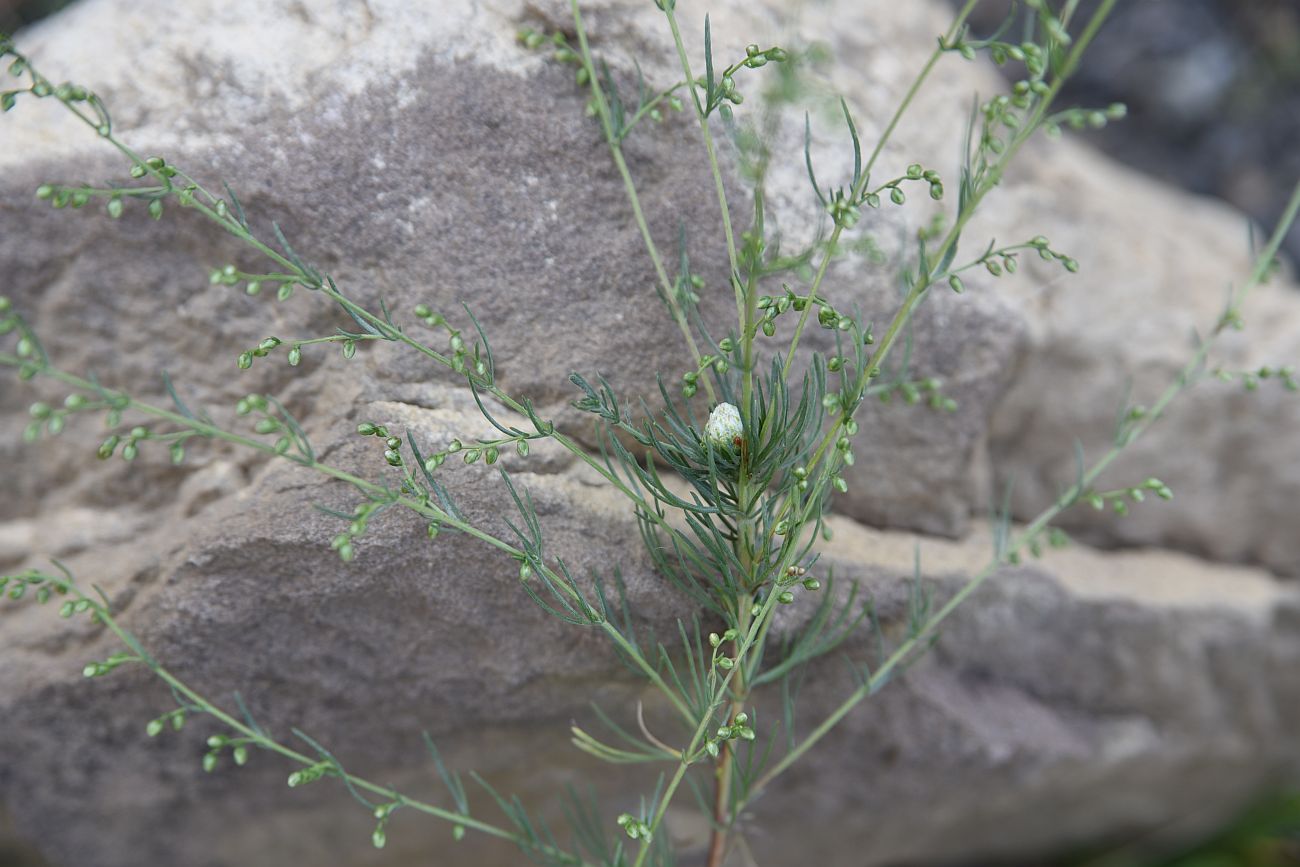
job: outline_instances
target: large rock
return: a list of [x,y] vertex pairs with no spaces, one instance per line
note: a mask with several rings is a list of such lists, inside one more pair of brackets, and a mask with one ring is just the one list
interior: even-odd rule
[[[353,6],[87,1],[19,38],[48,75],[82,81],[103,93],[130,141],[235,187],[260,229],[278,219],[297,248],[369,304],[383,298],[399,316],[422,300],[454,317],[464,299],[494,338],[502,384],[589,441],[589,422],[569,408],[568,372],[604,373],[631,405],[686,369],[608,155],[568,71],[514,44],[518,26],[565,26],[566,2]],[[628,721],[639,688],[598,635],[549,620],[521,593],[512,560],[461,537],[428,542],[411,515],[385,515],[345,566],[327,548],[338,522],[311,507],[347,508],[356,498],[338,484],[240,452],[197,445],[179,470],[149,448],[135,464],[89,462],[99,434],[83,424],[35,448],[16,445],[25,407],[43,387],[0,391],[0,452],[10,471],[0,509],[0,569],[59,559],[104,589],[161,660],[216,699],[237,690],[272,731],[303,728],[361,774],[439,799],[418,735],[430,730],[454,767],[473,768],[554,818],[556,791],[581,775],[613,810],[631,809],[654,777],[592,766],[564,743],[569,719],[591,720],[591,699]],[[1172,553],[1079,552],[1001,575],[951,621],[937,650],[862,710],[756,806],[773,831],[760,839],[773,863],[1024,858],[1140,832],[1198,807],[1207,824],[1277,781],[1294,761],[1300,698],[1286,676],[1300,654],[1300,601],[1263,571],[1213,566]],[[227,421],[229,404],[249,390],[279,393],[333,464],[372,478],[386,469],[374,446],[347,433],[362,418],[416,431],[429,443],[491,432],[441,369],[388,347],[343,359],[310,350],[296,376],[270,360],[236,376],[234,355],[267,335],[314,336],[350,324],[303,292],[287,305],[205,285],[208,267],[257,260],[195,217],[52,213],[29,196],[44,179],[122,175],[91,134],[42,103],[3,117],[0,254],[9,294],[37,323],[60,364],[165,401],[157,371],[167,369],[188,401]],[[446,843],[446,828],[399,814],[383,853],[369,847],[370,818],[330,785],[286,792],[283,764],[259,755],[248,769],[203,776],[197,767],[207,727],[148,741],[142,723],[171,706],[165,688],[129,671],[86,684],[80,666],[113,648],[102,631],[51,624],[49,611],[0,607],[0,717],[6,722],[0,800],[19,834],[57,864],[405,864]],[[912,377],[939,376],[960,405],[955,415],[873,404],[844,512],[864,522],[955,535],[990,497],[990,429],[999,472],[1025,480],[1014,504],[1025,515],[1052,484],[1076,424],[1087,445],[1113,405],[1088,398],[1074,417],[1062,411],[1084,372],[1089,396],[1144,359],[1104,328],[1111,364],[1084,371],[1067,353],[1093,357],[1063,312],[985,286],[960,298],[936,294],[915,323]],[[1150,268],[1128,214],[1093,256],[1083,242],[1111,210],[1113,177],[1150,199],[1171,233],[1205,246],[1223,221],[1065,146],[1033,151],[985,224],[1002,238],[1047,232],[1086,264],[1069,298],[1095,299],[1125,266],[1164,299],[1180,285],[1207,322],[1220,289]],[[854,103],[864,141],[872,141],[946,22],[938,8],[892,9],[842,0],[783,23],[780,4],[724,4],[711,9],[719,56],[739,55],[747,41],[827,39],[840,61],[819,74]],[[640,627],[667,639],[693,611],[652,573],[628,511],[567,454],[540,447],[506,464],[537,501],[551,550],[581,575],[622,573]],[[628,150],[654,234],[668,251],[685,224],[693,268],[705,278],[704,315],[717,324],[732,312],[710,183],[691,123],[676,117],[632,137]],[[1155,541],[1279,566],[1294,549],[1281,508],[1294,483],[1274,468],[1238,462],[1235,477],[1265,500],[1241,499],[1242,526],[1208,526],[1214,497],[1157,468],[1180,491],[1178,509],[1092,532],[1099,541]],[[938,602],[980,567],[988,546],[979,529],[959,543],[839,522],[827,562],[875,596],[890,642],[902,633],[914,543]],[[880,163],[887,176],[918,160],[952,178],[970,92],[997,86],[987,68],[944,63]],[[633,53],[652,82],[672,81],[670,44],[653,3],[601,0],[584,5],[596,45],[628,76]],[[1221,395],[1222,425],[1175,423],[1149,452],[1279,448],[1286,435],[1242,420]],[[815,211],[801,171],[802,114],[775,138],[792,163],[773,172],[769,199],[792,247],[809,238]],[[883,321],[898,298],[891,270],[851,256],[833,266],[826,293]],[[456,464],[443,469],[468,515],[503,533],[511,502],[489,469]],[[852,154],[832,112],[818,112],[813,152],[824,182],[848,171]],[[851,687],[833,658],[811,676],[800,717],[804,729]],[[924,208],[870,215],[865,227],[889,255],[929,215]],[[518,854],[470,835],[456,863],[517,863]],[[1279,343],[1295,304],[1277,293],[1262,334]],[[1116,323],[1149,313],[1164,336],[1163,305],[1113,304]],[[674,812],[673,829],[686,852],[698,845],[699,825]],[[696,53],[703,10],[681,3]],[[1281,431],[1297,429],[1293,409],[1277,409]],[[730,179],[736,214],[745,213],[743,185]],[[1068,181],[1069,199],[1039,188]],[[869,660],[873,641],[851,645]]]
[[[674,385],[690,366],[680,337],[654,291],[654,276],[614,168],[566,68],[516,46],[513,34],[522,25],[565,27],[568,3],[457,8],[413,22],[396,8],[358,25],[343,11],[270,25],[262,12],[256,41],[219,35],[245,26],[229,6],[202,4],[154,15],[143,5],[120,14],[111,4],[88,4],[25,36],[23,46],[50,75],[95,83],[134,143],[205,171],[205,183],[228,178],[265,236],[277,218],[296,247],[372,306],[382,299],[400,313],[423,301],[465,324],[459,304],[468,302],[494,342],[503,384],[586,436],[590,424],[568,408],[570,371],[604,375],[633,408],[641,398],[658,405],[657,373]],[[281,310],[270,299],[202,289],[207,268],[227,263],[260,268],[258,259],[188,214],[157,227],[138,212],[115,224],[98,215],[51,213],[27,197],[38,182],[72,173],[94,178],[123,174],[91,133],[53,105],[23,104],[7,134],[30,145],[0,155],[13,187],[2,207],[28,230],[7,235],[0,257],[18,262],[10,289],[38,322],[61,322],[49,339],[54,355],[73,368],[112,368],[111,381],[157,384],[158,369],[218,400],[282,383],[284,371],[235,378],[213,363],[266,336],[337,327],[339,315],[308,303]],[[914,322],[911,378],[938,377],[959,408],[951,416],[871,403],[862,413],[873,440],[852,472],[847,511],[873,523],[954,534],[987,498],[971,470],[985,459],[984,434],[1023,337],[1019,314],[993,297],[969,301],[939,297]],[[706,163],[690,122],[673,114],[668,125],[629,139],[629,157],[654,234],[672,260],[685,227],[693,271],[706,279],[703,314],[723,330],[735,314]],[[673,61],[657,11],[597,2],[589,12],[597,44],[617,63],[632,45],[646,74],[668,82]],[[790,110],[778,138],[786,155],[769,179],[770,199],[788,250],[811,240],[820,216],[800,160],[803,109]],[[896,269],[856,259],[834,266],[824,292],[844,308],[871,311],[882,328],[899,299]],[[831,85],[858,97],[863,136],[869,142],[916,64],[898,57],[869,70],[871,82],[833,70]],[[886,148],[879,170],[893,176],[917,159],[953,175],[963,121],[954,115]],[[824,183],[840,183],[852,160],[841,119],[823,111],[815,148]],[[718,56],[741,55],[750,35],[772,29],[766,14],[723,7],[715,17]],[[203,76],[180,76],[159,44],[183,45],[184,19],[210,34],[191,64],[229,70],[219,86]],[[869,233],[892,252],[929,213],[924,207],[871,216]],[[407,352],[384,357],[385,374],[395,382],[419,382],[446,372]],[[77,31],[112,34],[123,69],[79,53]],[[936,100],[969,92],[971,80],[948,72],[915,108],[934,116]],[[837,50],[852,56],[896,35],[857,23]],[[307,51],[315,60],[290,64],[266,42],[278,38],[299,53],[346,32],[351,40]],[[921,20],[898,25],[920,45],[944,22],[929,9]],[[790,38],[800,43],[828,30],[830,19],[820,10]],[[738,222],[749,206],[738,182],[731,196]],[[68,260],[68,231],[75,231],[87,254]],[[157,316],[158,307],[175,308],[186,329]],[[807,341],[825,351],[832,345],[821,333]]]
[[[937,649],[861,709],[757,804],[751,826],[774,864],[835,863],[949,862],[966,858],[1034,858],[1057,850],[1117,840],[1195,813],[1180,834],[1198,835],[1285,776],[1298,757],[1292,735],[1300,704],[1288,674],[1300,660],[1300,598],[1263,573],[1211,566],[1176,553],[1107,554],[1078,550],[1058,555],[1049,566],[1005,571],[945,629]],[[402,515],[376,527],[352,568],[341,564],[324,546],[337,524],[309,508],[315,501],[342,508],[350,498],[278,466],[262,471],[242,494],[202,504],[201,494],[180,505],[189,517],[67,558],[71,567],[102,587],[169,668],[230,707],[238,690],[263,726],[285,735],[293,725],[324,742],[352,771],[439,803],[446,799],[421,754],[420,731],[433,733],[453,767],[474,768],[554,821],[556,789],[568,781],[592,782],[611,809],[630,809],[650,779],[594,765],[563,744],[569,719],[591,724],[590,699],[627,722],[639,689],[595,631],[563,626],[526,602],[508,559],[462,538],[424,544],[419,524]],[[4,795],[20,832],[56,864],[117,865],[170,861],[199,865],[271,865],[293,860],[397,866],[446,846],[446,827],[402,816],[383,854],[369,846],[369,816],[332,784],[288,792],[285,763],[258,753],[248,768],[202,775],[197,762],[212,725],[196,720],[183,734],[144,738],[143,723],[172,705],[163,685],[131,672],[85,683],[78,668],[113,648],[102,632],[63,625],[35,606],[5,612],[4,717],[8,725]],[[579,570],[621,568],[639,627],[667,636],[684,610],[625,542],[635,532],[627,514],[578,472],[554,473],[514,467],[540,507],[554,552]],[[842,589],[857,580],[876,602],[887,647],[904,637],[917,539],[839,521],[827,556]],[[964,542],[925,541],[919,550],[926,587],[940,605],[989,555],[988,533],[982,529]],[[803,732],[854,686],[838,660],[828,659],[802,687],[799,720]],[[458,468],[448,481],[469,516],[498,526],[500,502],[483,469]],[[429,435],[470,419],[465,413],[380,403],[365,415]],[[518,854],[470,835],[453,863],[516,864]],[[672,831],[687,854],[700,846],[698,822],[685,805],[673,815]],[[875,638],[865,634],[848,647],[859,662],[878,662]],[[364,449],[340,444],[332,458],[364,462]],[[777,718],[770,692],[760,702],[759,720]],[[807,597],[785,628],[810,614]],[[664,720],[651,725],[671,739],[676,730]],[[492,816],[480,794],[475,815]]]

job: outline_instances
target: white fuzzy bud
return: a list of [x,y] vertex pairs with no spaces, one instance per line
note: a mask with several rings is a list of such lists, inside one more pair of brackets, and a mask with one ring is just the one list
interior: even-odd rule
[[737,407],[729,403],[720,403],[712,411],[705,428],[705,438],[717,448],[736,446],[736,441],[743,436],[743,427],[740,415]]

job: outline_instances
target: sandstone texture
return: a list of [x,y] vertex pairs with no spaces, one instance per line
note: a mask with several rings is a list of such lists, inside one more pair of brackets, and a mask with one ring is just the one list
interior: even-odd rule
[[[1202,382],[1106,476],[1116,487],[1159,475],[1177,492],[1173,503],[1145,503],[1124,521],[1076,509],[1062,520],[1085,544],[997,574],[946,624],[936,648],[854,714],[756,805],[741,827],[765,864],[1030,863],[1151,833],[1191,840],[1260,795],[1295,780],[1300,720],[1300,536],[1291,506],[1300,494],[1300,402],[1270,382],[1258,392]],[[237,191],[260,233],[278,221],[296,249],[362,302],[402,313],[422,301],[460,323],[465,301],[493,339],[501,385],[594,447],[590,417],[573,410],[569,372],[604,375],[630,405],[659,406],[656,372],[675,384],[687,363],[601,136],[566,68],[516,44],[519,27],[567,28],[569,6],[561,0],[350,4],[87,0],[17,37],[47,76],[86,83],[105,96],[124,139]],[[554,821],[564,785],[591,786],[612,819],[652,786],[655,773],[598,766],[568,746],[569,722],[591,723],[593,701],[625,723],[645,693],[600,634],[551,620],[524,596],[510,558],[450,532],[430,544],[414,515],[385,513],[343,564],[328,547],[341,522],[314,506],[347,511],[360,497],[344,485],[232,448],[195,445],[181,468],[147,445],[133,465],[92,459],[103,432],[86,419],[35,445],[20,444],[28,403],[64,392],[10,379],[0,389],[0,571],[59,561],[104,591],[158,659],[210,697],[233,706],[235,692],[271,732],[306,731],[359,774],[442,803],[420,733],[433,735],[450,766],[478,772]],[[876,601],[886,644],[903,639],[915,562],[938,605],[984,566],[993,551],[985,511],[1010,481],[1014,517],[1028,520],[1072,480],[1074,439],[1094,458],[1106,450],[1127,379],[1133,401],[1149,402],[1179,368],[1250,265],[1243,219],[1219,206],[1171,192],[1068,141],[1034,143],[967,235],[962,254],[1044,233],[1084,266],[1074,277],[1029,261],[1015,278],[972,279],[964,296],[936,291],[912,326],[909,378],[939,377],[959,408],[951,414],[891,403],[865,407],[861,448],[824,558],[841,594],[853,580]],[[491,434],[469,395],[442,369],[386,345],[344,361],[334,348],[310,347],[296,372],[274,358],[237,372],[234,357],[266,336],[310,337],[352,324],[306,291],[283,303],[207,283],[210,267],[261,264],[195,215],[53,211],[30,195],[41,181],[123,177],[124,164],[50,103],[24,103],[0,120],[0,289],[34,322],[59,366],[163,403],[162,369],[189,403],[236,425],[231,406],[247,392],[275,393],[298,417],[325,461],[371,479],[386,477],[379,443],[350,433],[364,419],[437,443]],[[382,851],[370,846],[371,817],[333,783],[286,790],[287,764],[258,753],[245,769],[199,770],[208,723],[149,740],[144,723],[173,706],[164,685],[133,671],[85,682],[80,667],[117,649],[110,635],[33,605],[0,605],[0,853],[35,851],[52,866],[363,864],[519,864],[518,851],[472,834],[452,849],[447,826],[399,813]],[[831,93],[845,94],[871,144],[948,21],[941,3],[737,3],[680,3],[688,47],[698,58],[708,10],[718,56],[741,56],[747,42],[826,46],[810,93],[818,178],[844,177],[853,157]],[[502,463],[536,503],[550,551],[583,577],[621,574],[639,630],[667,639],[696,612],[653,571],[630,510],[567,452],[542,446]],[[734,316],[708,166],[688,118],[672,115],[629,138],[628,156],[654,236],[674,256],[682,229],[710,323]],[[952,179],[971,96],[1002,87],[993,69],[947,58],[880,159],[889,177],[918,161]],[[673,82],[671,40],[653,2],[594,0],[582,5],[595,46],[624,81]],[[1284,275],[1257,293],[1217,362],[1235,370],[1300,358],[1300,295]],[[803,106],[777,128],[768,202],[791,250],[810,239],[817,212],[802,165]],[[893,267],[854,253],[834,263],[824,291],[884,323],[900,295]],[[451,462],[440,472],[470,519],[501,533],[513,508],[494,468]],[[807,731],[854,686],[841,660],[830,656],[810,671],[797,722]],[[931,204],[869,214],[862,225],[888,263],[929,220]],[[684,798],[669,820],[686,865],[700,856],[706,835]],[[874,636],[845,645],[857,661],[876,661]],[[727,176],[735,213],[749,207],[741,177]],[[813,613],[803,600],[780,623],[790,630]],[[486,796],[471,794],[476,816],[497,818]]]

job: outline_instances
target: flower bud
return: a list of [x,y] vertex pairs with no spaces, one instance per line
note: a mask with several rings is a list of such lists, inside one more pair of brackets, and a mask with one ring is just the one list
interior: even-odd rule
[[720,403],[712,411],[705,428],[705,439],[716,447],[721,448],[735,445],[743,436],[743,426],[738,408],[729,403]]

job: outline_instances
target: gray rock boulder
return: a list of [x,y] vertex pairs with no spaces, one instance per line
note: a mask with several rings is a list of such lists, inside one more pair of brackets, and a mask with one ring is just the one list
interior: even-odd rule
[[[362,300],[404,312],[420,301],[453,315],[467,301],[493,337],[502,384],[585,437],[567,373],[602,373],[630,400],[656,397],[655,372],[675,381],[685,364],[607,154],[567,70],[515,45],[519,26],[564,26],[567,3],[482,3],[265,6],[89,0],[19,37],[47,74],[88,83],[105,96],[130,141],[233,185],[262,230],[278,219],[297,248]],[[566,745],[570,720],[590,724],[592,699],[627,722],[641,690],[596,632],[562,626],[527,601],[510,559],[447,533],[431,544],[409,514],[377,520],[349,566],[327,548],[339,522],[312,507],[348,508],[356,497],[340,485],[233,450],[197,445],[180,469],[149,449],[131,466],[89,460],[102,433],[83,423],[36,447],[17,445],[27,403],[63,393],[9,385],[0,391],[0,447],[8,494],[0,504],[0,569],[13,570],[57,557],[105,591],[159,659],[214,698],[239,694],[272,732],[304,729],[359,773],[429,799],[442,798],[419,739],[429,730],[454,768],[473,768],[554,820],[564,784],[589,781],[610,811],[631,808],[654,774],[610,772]],[[774,864],[1028,858],[1125,837],[1193,813],[1182,834],[1192,835],[1283,778],[1294,767],[1300,699],[1289,676],[1300,656],[1300,606],[1295,589],[1254,568],[1217,566],[1170,552],[1103,553],[1082,548],[998,576],[950,622],[936,651],[877,696],[759,803],[744,829]],[[30,198],[41,180],[122,175],[92,136],[44,104],[26,104],[0,123],[0,251],[9,295],[36,322],[59,364],[163,402],[162,368],[189,401],[221,418],[248,391],[278,393],[332,464],[375,478],[386,470],[378,452],[349,433],[364,418],[417,431],[429,443],[488,433],[469,398],[435,367],[386,347],[346,361],[320,348],[293,374],[275,362],[236,372],[235,354],[265,337],[325,334],[347,321],[303,293],[286,303],[207,285],[207,269],[253,258],[191,215],[55,213]],[[370,817],[329,783],[288,792],[282,763],[257,755],[248,768],[201,774],[203,724],[150,741],[143,724],[172,705],[164,687],[129,671],[86,683],[81,665],[114,649],[102,631],[52,622],[52,611],[0,606],[1,818],[56,865],[410,864],[447,845],[446,826],[399,814],[382,853],[369,846]],[[988,502],[994,472],[1022,480],[1014,505],[1022,516],[1044,499],[1076,434],[1092,452],[1113,404],[1094,398],[1147,359],[1122,334],[1086,335],[1036,289],[1054,277],[1031,272],[1023,287],[975,286],[962,298],[936,294],[915,324],[913,376],[939,376],[960,407],[951,416],[889,404],[869,408],[872,447],[861,453],[827,562],[876,598],[888,642],[900,639],[917,543],[926,583],[940,602],[981,566],[990,546],[970,514]],[[1039,148],[996,199],[984,230],[1000,236],[1050,234],[1086,264],[1068,303],[1102,299],[1111,322],[1153,321],[1163,368],[1173,364],[1186,306],[1207,322],[1221,287],[1165,270],[1164,246],[1143,255],[1137,214],[1113,217],[1113,178],[1138,189],[1190,258],[1222,231],[1222,211],[1196,208],[1064,144]],[[1242,492],[1231,520],[1208,517],[1223,495],[1157,469],[1180,493],[1169,518],[1144,509],[1119,528],[1077,524],[1098,542],[1151,542],[1285,567],[1287,471],[1237,454],[1283,458],[1295,411],[1263,402],[1266,427],[1208,388],[1222,422],[1172,421],[1145,456],[1231,451]],[[819,74],[854,103],[865,141],[876,135],[946,21],[940,8],[833,2],[788,22],[779,3],[711,7],[719,55],[774,33],[790,45],[824,38],[841,60]],[[667,639],[693,611],[652,572],[629,513],[567,455],[540,447],[505,464],[536,500],[551,549],[582,575],[622,573],[641,628]],[[670,251],[683,224],[710,321],[730,315],[723,251],[712,245],[717,205],[690,123],[674,116],[628,145],[654,235]],[[883,172],[919,161],[952,177],[969,94],[998,86],[987,68],[945,63],[882,158]],[[595,43],[625,75],[632,52],[651,81],[671,81],[669,45],[653,4],[598,0],[584,5]],[[443,468],[466,513],[500,531],[511,503],[489,468],[456,464]],[[833,267],[827,293],[883,312],[897,295],[889,270],[850,256]],[[773,174],[769,199],[796,246],[815,212],[799,165]],[[833,658],[810,676],[800,714],[804,731],[852,687]],[[1286,350],[1294,299],[1265,292],[1252,351]],[[924,209],[873,214],[865,227],[888,257],[929,217]],[[814,145],[820,173],[847,172],[851,156],[833,114],[818,113]],[[470,834],[451,863],[516,864],[519,853]],[[697,819],[674,812],[671,831],[688,854],[701,844]],[[776,137],[798,154],[802,117]],[[1123,264],[1134,296],[1109,291]],[[873,639],[849,647],[871,661]]]

